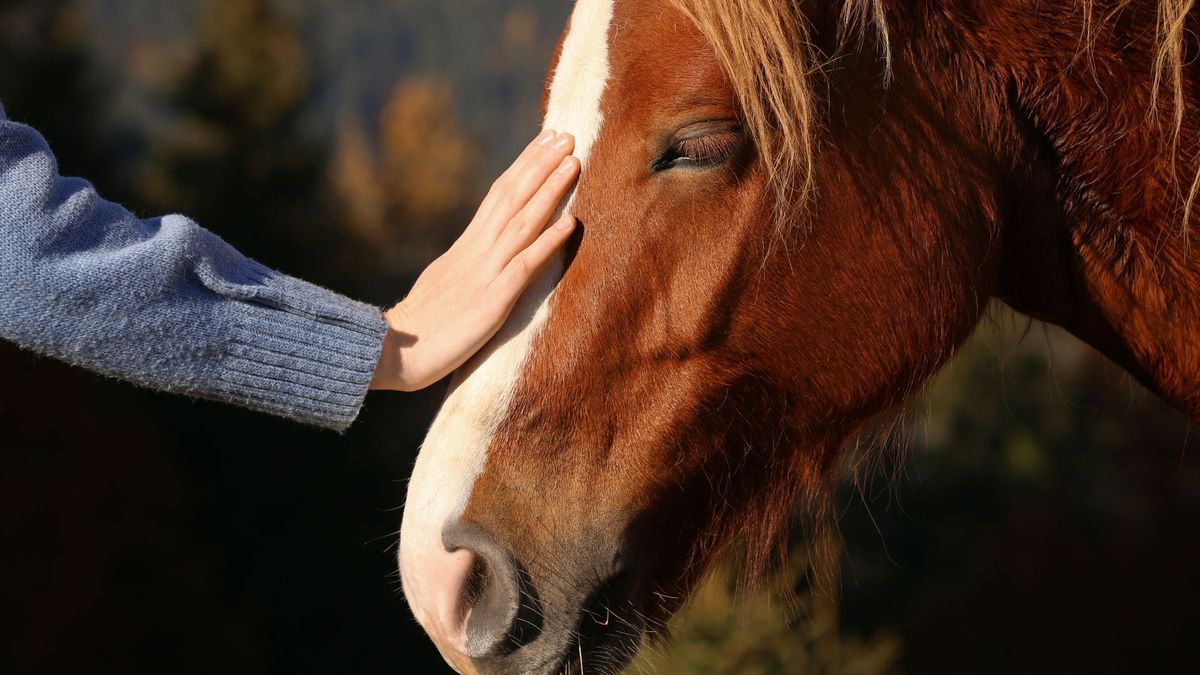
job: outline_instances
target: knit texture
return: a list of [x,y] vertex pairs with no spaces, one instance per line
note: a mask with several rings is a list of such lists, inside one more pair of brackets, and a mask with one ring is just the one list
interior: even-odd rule
[[140,220],[118,205],[102,200],[87,181],[59,176],[56,161],[45,141],[33,128],[7,120],[0,105],[0,336],[27,348],[114,377],[157,389],[226,402],[341,431],[357,417],[378,360],[387,327],[379,309],[263,267],[185,217],[176,215]]

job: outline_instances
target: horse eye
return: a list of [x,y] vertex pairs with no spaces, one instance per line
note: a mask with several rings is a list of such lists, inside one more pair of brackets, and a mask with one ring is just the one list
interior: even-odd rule
[[732,158],[741,145],[742,137],[740,133],[730,130],[716,132],[677,139],[671,145],[652,165],[652,171],[659,172],[675,168],[704,168],[720,164]]

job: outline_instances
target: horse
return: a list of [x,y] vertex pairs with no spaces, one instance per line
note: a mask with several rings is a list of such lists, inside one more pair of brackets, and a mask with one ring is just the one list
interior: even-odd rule
[[1032,318],[1063,326],[1193,418],[1200,418],[1200,264],[1189,246],[1196,229],[1197,101],[1193,0],[929,0],[578,0],[553,55],[543,98],[545,127],[575,133],[582,178],[562,207],[578,219],[577,237],[525,294],[497,337],[456,374],[414,466],[401,527],[398,562],[408,605],[452,668],[471,673],[617,672],[673,613],[717,557],[736,550],[749,570],[769,565],[797,512],[815,529],[831,517],[831,495],[852,443],[877,416],[901,408],[956,352],[995,299]]

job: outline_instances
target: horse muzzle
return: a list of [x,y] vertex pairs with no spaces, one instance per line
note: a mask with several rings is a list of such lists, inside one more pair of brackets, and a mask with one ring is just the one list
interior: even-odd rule
[[633,605],[633,577],[622,568],[619,554],[599,554],[603,547],[592,541],[575,552],[540,559],[537,569],[530,570],[501,540],[478,523],[453,523],[442,530],[442,551],[401,552],[400,561],[405,591],[414,613],[448,663],[459,672],[486,675],[620,672],[638,650],[643,629]]

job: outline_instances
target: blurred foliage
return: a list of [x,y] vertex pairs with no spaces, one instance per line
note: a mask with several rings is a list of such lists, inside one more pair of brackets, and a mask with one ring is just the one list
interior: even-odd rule
[[739,580],[731,564],[722,565],[704,582],[668,626],[669,644],[649,644],[628,672],[648,672],[669,675],[887,675],[897,673],[902,646],[899,637],[884,629],[866,641],[840,630],[837,605],[829,591],[813,590],[807,586],[808,565],[802,549],[797,550],[787,568],[779,577],[763,581],[751,591],[738,592]]
[[842,625],[865,634],[885,626],[899,630],[905,642],[905,672],[1040,673],[1176,672],[1190,660],[1191,634],[1198,626],[1194,605],[1200,594],[1200,577],[1189,571],[1200,567],[1200,449],[1186,417],[1140,387],[1125,374],[1060,329],[1032,322],[999,307],[910,413],[907,428],[882,447],[887,460],[845,491]]
[[[417,74],[436,75],[451,87],[456,109],[466,135],[482,148],[483,171],[490,175],[500,171],[528,139],[538,123],[542,82],[552,49],[572,3],[559,0],[278,0],[273,4],[296,26],[313,61],[313,78],[321,84],[311,94],[307,109],[316,125],[332,125],[341,118],[374,120],[398,82]],[[99,63],[141,74],[189,47],[199,15],[214,0],[82,0],[93,23],[104,27],[92,33],[91,43]],[[136,99],[145,83],[129,78],[118,84]],[[129,114],[153,120],[153,112],[130,104]]]
[[154,212],[183,212],[252,255],[263,258],[280,256],[293,262],[293,273],[314,273],[327,262],[312,257],[323,256],[338,233],[327,225],[329,210],[320,198],[326,150],[307,135],[299,123],[311,90],[309,57],[294,26],[267,0],[214,0],[202,16],[194,54],[173,78],[165,103],[173,124],[152,141],[139,185],[143,200]]
[[[0,0],[0,97],[12,118],[30,122],[47,136],[66,173],[83,175],[138,213],[183,212],[267,264],[379,304],[390,303],[464,225],[487,182],[536,131],[542,74],[570,4],[556,0],[178,0]],[[638,667],[667,673],[1184,673],[1200,595],[1200,466],[1188,422],[1069,336],[999,310],[937,381],[843,491],[841,587],[817,592],[792,575],[740,596],[722,569],[671,626],[678,640]],[[15,551],[2,559],[0,601],[12,625],[0,640],[0,672],[242,673],[439,672],[441,660],[399,599],[392,554],[404,482],[442,391],[371,399],[361,421],[343,438],[239,410],[140,391],[0,345],[0,382],[0,417],[0,535]]]
[[369,137],[358,123],[344,123],[338,133],[336,152],[331,169],[331,179],[347,228],[378,251],[388,253],[393,264],[416,270],[446,249],[457,232],[444,226],[452,218],[465,224],[472,213],[465,197],[475,192],[478,156],[473,145],[465,137],[457,121],[452,93],[444,80],[431,76],[409,78],[397,84],[378,117],[378,151],[372,149]]
[[[40,2],[26,2],[19,0],[0,0],[0,93],[7,108],[39,121],[39,129],[56,147],[60,145],[73,149],[69,156],[59,159],[64,170],[89,177],[115,199],[127,196],[127,183],[107,178],[125,169],[126,153],[121,152],[121,143],[129,141],[107,115],[112,85],[93,68],[87,37],[88,28],[81,5],[74,0],[44,0]],[[52,82],[54,96],[46,95]]]
[[426,77],[403,82],[396,87],[381,113],[380,136],[383,158],[381,164],[382,182],[395,190],[394,199],[403,211],[419,220],[429,222],[446,215],[462,204],[464,188],[471,185],[469,175],[474,153],[471,145],[463,138],[454,118],[452,97],[449,87],[435,79]]

